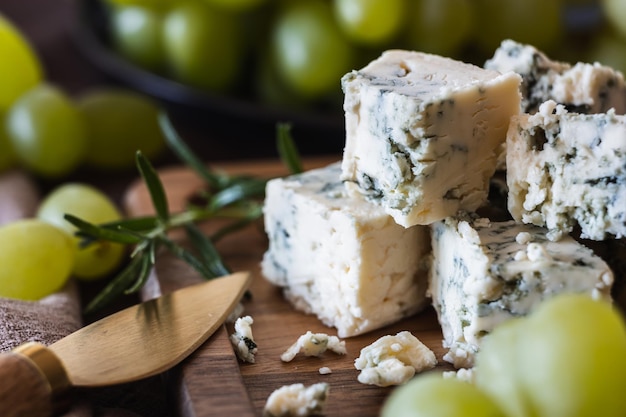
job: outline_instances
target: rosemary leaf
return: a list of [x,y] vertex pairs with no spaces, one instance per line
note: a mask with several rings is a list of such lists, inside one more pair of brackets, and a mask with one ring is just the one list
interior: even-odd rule
[[154,264],[154,257],[149,253],[140,255],[141,260],[140,265],[138,269],[137,277],[134,283],[130,287],[125,290],[125,294],[133,294],[141,290],[141,289],[149,278],[150,272]]
[[224,264],[219,254],[212,241],[193,223],[189,223],[185,227],[186,232],[192,244],[198,252],[202,260],[213,275],[213,277],[217,277],[229,274],[231,272]]
[[213,210],[216,210],[223,207],[245,199],[251,197],[263,197],[267,180],[253,179],[246,178],[234,183],[229,187],[222,190],[214,194],[210,199],[208,207]]
[[153,240],[152,242],[151,240],[147,247],[148,254],[151,264],[154,265],[156,264],[156,255],[158,244]]
[[165,236],[161,236],[160,239],[165,246],[176,256],[184,261],[196,270],[203,277],[207,279],[215,278],[215,277],[210,269],[194,255],[189,251]]
[[130,287],[137,278],[137,273],[140,269],[142,260],[140,255],[132,258],[130,262],[105,288],[97,294],[95,298],[89,303],[85,309],[85,314],[88,314],[100,309],[107,305],[125,293],[126,289]]
[[135,244],[140,242],[141,238],[121,231],[111,230],[111,229],[95,225],[70,214],[65,214],[63,218],[78,228],[76,235],[79,236],[84,237],[88,242],[100,239],[125,244]]
[[159,123],[169,147],[186,165],[194,170],[202,179],[206,181],[210,188],[218,189],[222,188],[224,180],[222,176],[211,173],[206,166],[191,150],[183,141],[175,130],[167,113],[163,112],[159,114]]
[[277,150],[282,161],[288,168],[292,174],[295,174],[303,172],[303,168],[299,153],[291,135],[291,124],[285,123],[277,123]]
[[151,230],[158,226],[157,218],[154,216],[145,216],[143,217],[137,217],[133,218],[123,219],[116,221],[104,223],[99,225],[103,228],[114,230],[123,230],[139,232]]
[[243,200],[236,203],[212,212],[212,216],[216,218],[233,219],[255,219],[260,217],[263,212],[263,203],[258,201]]
[[162,182],[160,180],[157,173],[152,165],[146,157],[139,151],[136,154],[136,161],[137,167],[147,187],[154,207],[157,214],[158,219],[165,223],[169,220],[169,211],[166,197]]

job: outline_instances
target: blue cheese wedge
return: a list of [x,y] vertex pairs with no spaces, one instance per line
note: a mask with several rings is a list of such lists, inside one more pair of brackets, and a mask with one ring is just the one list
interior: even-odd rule
[[489,179],[495,171],[498,155],[504,142],[510,116],[519,112],[521,76],[512,72],[503,74],[439,56],[410,51],[390,50],[360,70],[348,73],[342,78],[346,131],[346,141],[342,164],[342,177],[351,193],[361,193],[369,200],[380,206],[402,226],[426,225],[454,214],[461,210],[473,211],[486,201],[489,187]]
[[473,366],[474,356],[478,351],[483,337],[489,333],[498,325],[514,317],[525,316],[544,300],[562,293],[586,293],[597,299],[611,300],[610,294],[613,278],[612,272],[605,262],[589,249],[567,236],[555,243],[547,238],[547,230],[536,226],[520,224],[514,221],[496,222],[464,216],[460,218],[450,218],[432,225],[433,261],[429,291],[442,328],[445,348],[449,349],[443,360],[453,363],[456,368],[468,368]]
[[347,353],[345,345],[345,341],[340,340],[338,337],[325,334],[326,333],[315,333],[308,331],[299,337],[281,356],[281,360],[284,362],[289,362],[294,359],[297,354],[301,353],[306,356],[314,356],[318,357],[328,350],[344,356]]
[[284,295],[297,309],[314,314],[326,325],[336,327],[339,338],[354,336],[389,324],[419,311],[428,304],[425,294],[430,247],[428,228],[420,226],[405,228],[396,224],[382,209],[358,195],[349,196],[340,179],[340,164],[336,163],[329,166],[290,177],[270,180],[267,186],[264,213],[265,229],[269,240],[268,249],[264,255],[261,266],[263,275],[271,282],[283,288]]
[[580,226],[581,238],[600,240],[613,236],[619,238],[626,237],[626,116],[616,115],[613,111],[592,115],[583,115],[569,112],[562,106],[550,100],[541,106],[539,112],[533,115],[521,115],[512,118],[507,140],[507,160],[508,208],[514,220],[546,227],[551,231],[549,237],[556,240]]
[[522,94],[521,113],[535,113],[543,102],[550,100],[565,105],[568,110],[580,113],[598,113],[605,112],[612,108],[619,114],[626,112],[626,86],[622,73],[611,68],[597,63],[584,63],[580,62],[573,65],[563,62],[553,61],[542,52],[530,45],[521,44],[511,40],[504,40],[496,51],[493,57],[484,64],[485,68],[501,72],[513,71],[521,75],[523,80],[521,88]]
[[329,385],[326,383],[317,383],[310,386],[306,386],[300,383],[282,386],[271,393],[266,402],[263,412],[263,417],[298,417],[317,416],[322,414],[329,392]]
[[360,355],[355,361],[355,369],[360,370],[358,381],[364,384],[383,386],[401,385],[409,380],[417,373],[434,368],[438,362],[434,353],[409,331],[403,331],[393,335],[385,335],[361,350]]

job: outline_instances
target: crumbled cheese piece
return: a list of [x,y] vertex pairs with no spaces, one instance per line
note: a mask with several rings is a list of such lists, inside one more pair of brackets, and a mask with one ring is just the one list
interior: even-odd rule
[[447,371],[442,374],[444,378],[452,378],[457,379],[468,382],[474,382],[474,368],[461,368],[454,371]]
[[317,383],[307,387],[300,383],[297,384],[287,385],[277,389],[271,393],[266,402],[263,412],[263,417],[305,417],[321,414],[327,398],[330,386],[326,383]]
[[435,354],[417,338],[408,331],[401,331],[394,336],[388,335],[380,338],[370,345],[363,348],[359,356],[355,361],[355,368],[361,371],[357,378],[360,383],[382,386],[400,385],[412,378],[415,374],[432,368],[438,363]]
[[521,232],[517,234],[515,239],[517,243],[522,245],[531,242],[532,239],[532,235],[528,232]]
[[237,319],[234,326],[234,333],[230,336],[230,340],[234,348],[236,355],[244,362],[255,363],[255,355],[258,350],[256,343],[254,341],[251,326],[253,323],[253,318],[249,316],[245,316]]
[[284,352],[281,356],[281,360],[284,362],[288,362],[294,359],[294,358],[300,351],[306,356],[321,356],[326,350],[330,350],[338,354],[344,355],[346,353],[345,341],[341,341],[337,336],[330,336],[324,333],[313,333],[308,330],[305,334],[300,336],[295,343]]
[[332,372],[331,368],[327,367],[321,367],[318,372],[320,373],[318,374],[324,375],[331,374]]

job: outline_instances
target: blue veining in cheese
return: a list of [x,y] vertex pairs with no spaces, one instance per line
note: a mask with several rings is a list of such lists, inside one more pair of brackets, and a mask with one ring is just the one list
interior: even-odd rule
[[463,216],[459,218],[450,218],[432,225],[433,260],[429,291],[443,331],[445,347],[449,349],[444,359],[454,364],[457,368],[473,366],[474,357],[480,347],[481,339],[501,323],[511,318],[526,315],[544,300],[561,293],[587,293],[596,298],[610,299],[613,273],[604,261],[587,248],[568,236],[555,243],[547,238],[547,230],[536,226],[520,224],[513,221],[499,222]]
[[490,178],[495,170],[498,154],[505,138],[510,116],[519,112],[521,76],[512,72],[503,74],[435,55],[392,49],[360,70],[351,72],[342,77],[342,86],[345,96],[346,143],[342,164],[342,178],[351,193],[361,193],[392,216],[398,224],[407,227],[418,224],[425,225],[457,213],[460,209],[473,211],[486,201]]
[[597,63],[577,63],[573,66],[567,63],[550,60],[544,53],[529,45],[521,44],[511,40],[504,40],[496,51],[493,57],[485,63],[485,68],[502,72],[514,71],[522,76],[522,92],[521,113],[535,113],[543,102],[550,100],[565,105],[568,110],[580,113],[598,113],[605,112],[612,108],[619,114],[626,112],[626,86],[622,73],[611,68]]
[[271,180],[267,185],[264,212],[265,228],[270,242],[262,262],[262,272],[269,281],[284,288],[285,297],[298,309],[316,315],[323,323],[337,328],[338,337],[348,337],[381,327],[421,310],[427,303],[425,294],[428,263],[430,250],[429,228],[421,226],[406,228],[398,225],[380,208],[358,195],[349,196],[340,178],[340,164],[336,163],[327,167],[284,178]]
[[583,115],[569,112],[551,100],[542,105],[539,112],[533,115],[521,115],[512,118],[507,140],[507,157],[508,209],[515,220],[547,227],[551,232],[550,237],[555,240],[570,232],[578,225],[581,230],[581,237],[596,240],[602,240],[611,236],[621,238],[626,237],[626,116],[616,115],[612,112],[590,115]]

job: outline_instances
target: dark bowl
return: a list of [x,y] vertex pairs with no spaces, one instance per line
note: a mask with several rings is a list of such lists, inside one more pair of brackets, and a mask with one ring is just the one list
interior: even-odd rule
[[73,39],[81,53],[94,65],[113,80],[158,99],[163,103],[173,117],[184,120],[186,126],[192,126],[198,136],[215,136],[213,130],[217,128],[218,136],[228,135],[233,140],[273,143],[275,135],[275,127],[278,122],[292,123],[294,136],[298,144],[305,153],[325,153],[342,151],[344,141],[344,120],[340,102],[334,107],[321,109],[315,108],[308,109],[284,107],[261,103],[250,94],[228,95],[211,93],[197,89],[141,68],[128,61],[116,53],[111,45],[108,29],[108,15],[107,10],[100,0],[83,0],[78,3],[78,16],[73,32]]

